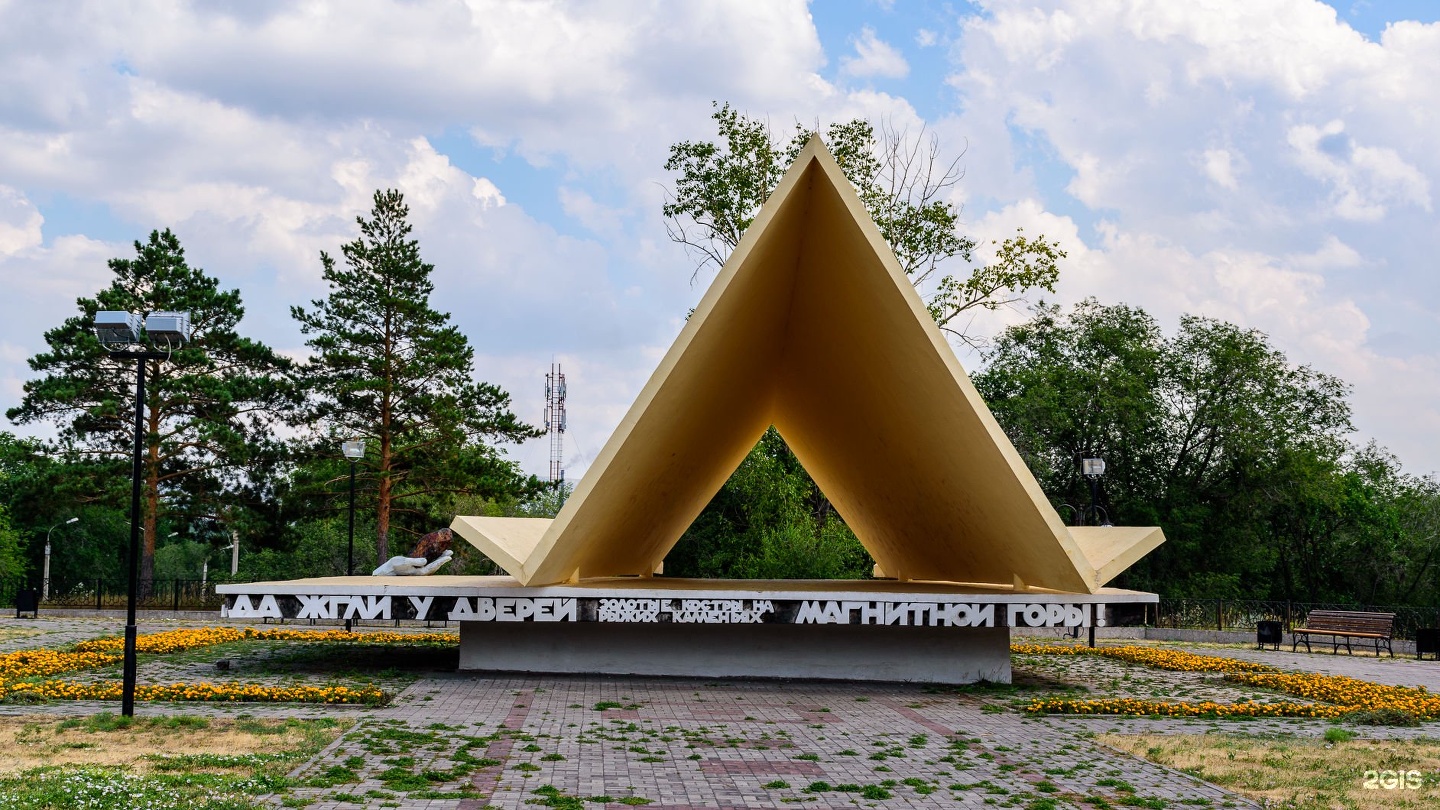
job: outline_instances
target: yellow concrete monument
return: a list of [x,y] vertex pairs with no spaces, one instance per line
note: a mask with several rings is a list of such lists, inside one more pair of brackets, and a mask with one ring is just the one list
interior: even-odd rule
[[[461,670],[743,677],[792,677],[961,683],[1010,680],[1010,633],[1096,632],[1123,610],[1156,601],[1155,595],[1104,586],[1164,538],[1158,528],[1066,527],[988,411],[834,160],[814,138],[798,157],[599,456],[555,520],[457,516],[451,527],[508,572],[508,576],[335,577],[224,585],[222,615],[253,620],[458,622]],[[770,425],[774,425],[873,557],[885,578],[844,581],[703,580],[652,576],[674,544]]]
[[524,585],[548,585],[601,577],[650,575],[767,428],[773,424],[888,578],[1092,593],[1164,540],[1159,528],[1066,527],[990,413],[832,156],[813,136],[761,211],[617,429],[556,519],[457,517],[451,527]]

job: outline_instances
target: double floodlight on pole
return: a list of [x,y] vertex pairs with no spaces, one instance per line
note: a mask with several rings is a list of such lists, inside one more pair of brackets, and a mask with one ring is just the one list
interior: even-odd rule
[[140,541],[140,506],[144,429],[145,365],[146,360],[164,360],[190,340],[191,332],[190,314],[186,312],[151,312],[143,319],[137,314],[118,311],[99,311],[95,315],[94,332],[102,345],[113,357],[136,360],[136,388],[131,503],[131,532],[129,552],[129,577],[123,670],[122,715],[133,716],[136,679],[136,611],[138,596]]
[[1098,480],[1106,472],[1106,462],[1101,458],[1085,458],[1081,460],[1082,474],[1086,477],[1090,492],[1090,505],[1089,512],[1095,518],[1097,525],[1106,526],[1112,525],[1107,514],[1103,520],[1098,516],[1102,509],[1097,503],[1098,495]]
[[51,537],[54,530],[63,525],[69,525],[79,521],[80,517],[72,517],[67,520],[56,524],[47,531],[46,542],[44,548],[44,559],[42,577],[42,601],[48,601],[50,586]]
[[350,463],[349,513],[347,575],[354,576],[354,537],[356,463],[365,456],[365,442],[362,438],[342,442],[342,453]]
[[[347,575],[354,576],[354,540],[356,463],[365,455],[365,441],[361,439],[353,439],[342,442],[342,453],[350,463],[349,512],[347,567]],[[351,621],[348,617],[345,623],[347,632],[351,629]]]

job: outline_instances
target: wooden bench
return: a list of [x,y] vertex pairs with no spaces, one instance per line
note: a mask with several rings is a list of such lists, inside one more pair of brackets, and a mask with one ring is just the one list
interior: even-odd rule
[[1354,654],[1349,639],[1356,638],[1373,640],[1378,657],[1382,640],[1392,658],[1394,654],[1391,644],[1395,614],[1329,610],[1313,610],[1308,613],[1304,626],[1291,629],[1293,653],[1302,636],[1310,653],[1310,635],[1329,635],[1332,639],[1332,653],[1338,654],[1338,645],[1343,638],[1349,653]]

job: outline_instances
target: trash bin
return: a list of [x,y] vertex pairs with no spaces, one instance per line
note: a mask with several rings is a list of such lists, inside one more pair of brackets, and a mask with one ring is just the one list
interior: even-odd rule
[[1283,623],[1275,620],[1262,620],[1257,622],[1257,649],[1262,649],[1267,644],[1273,645],[1274,649],[1278,650],[1283,638]]
[[1416,632],[1416,650],[1417,660],[1423,659],[1425,655],[1435,656],[1436,660],[1440,660],[1440,628],[1419,628]]
[[40,591],[37,589],[20,589],[16,594],[15,598],[16,612],[16,618],[20,618],[22,613],[30,613],[33,617],[38,618],[38,607],[40,600]]

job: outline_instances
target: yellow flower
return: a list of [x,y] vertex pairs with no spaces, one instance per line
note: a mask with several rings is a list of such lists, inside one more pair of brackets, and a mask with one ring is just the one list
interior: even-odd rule
[[1311,717],[1333,718],[1358,710],[1399,710],[1424,719],[1440,719],[1440,698],[1420,689],[1383,685],[1341,676],[1282,672],[1275,667],[1227,658],[1133,646],[1092,648],[1066,645],[1012,644],[1012,653],[1031,655],[1097,655],[1172,671],[1223,672],[1227,681],[1272,689],[1318,703],[1253,703],[1224,704],[1208,701],[1198,703],[1152,701],[1132,699],[1082,700],[1057,699],[1032,701],[1025,710],[1034,713],[1099,713],[1106,714],[1256,716]]

